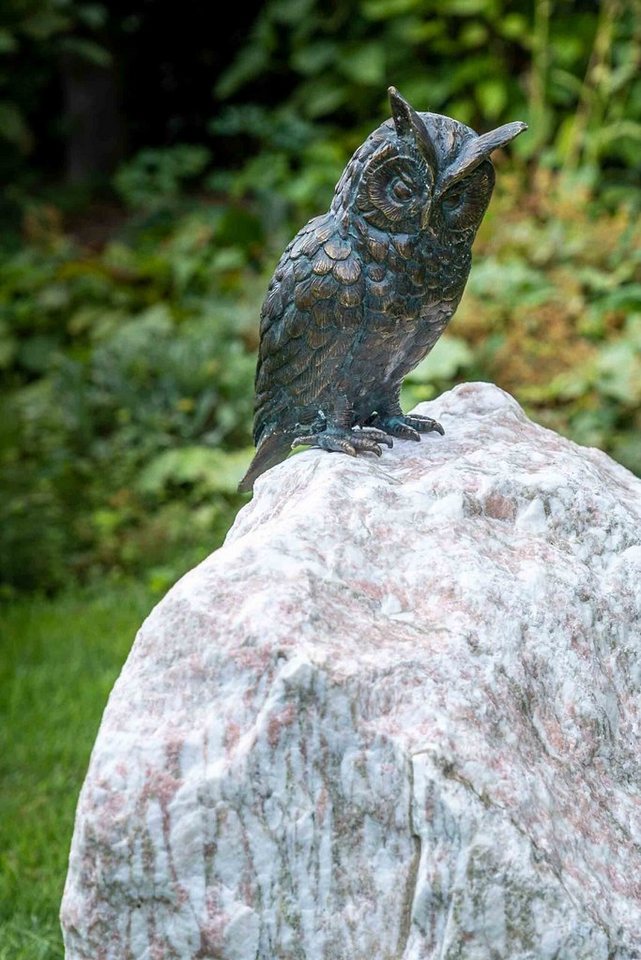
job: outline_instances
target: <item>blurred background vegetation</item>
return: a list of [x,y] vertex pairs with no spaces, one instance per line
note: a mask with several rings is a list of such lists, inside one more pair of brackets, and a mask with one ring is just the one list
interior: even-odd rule
[[4,180],[0,294],[0,366],[2,377],[0,568],[6,591],[55,590],[71,582],[135,572],[161,588],[219,541],[241,501],[233,491],[249,455],[253,373],[260,303],[276,259],[291,234],[310,216],[327,208],[334,183],[351,151],[387,113],[385,87],[393,81],[418,108],[448,113],[482,130],[518,117],[531,127],[499,161],[498,191],[477,243],[475,269],[450,333],[406,385],[406,403],[433,396],[460,379],[490,379],[514,393],[536,419],[582,442],[599,446],[641,473],[641,226],[641,0],[516,0],[281,0],[230,5],[223,28],[212,28],[209,4],[184,0],[179,15],[171,4],[122,0],[106,4],[68,0],[5,0],[0,42],[0,130]]
[[463,302],[445,338],[405,384],[405,404],[432,397],[462,379],[489,379],[515,394],[535,419],[583,443],[599,446],[641,475],[641,0],[253,0],[225,6],[225,26],[215,26],[212,4],[185,0],[178,6],[156,0],[4,0],[0,17],[0,159],[2,235],[0,241],[0,572],[3,615],[0,776],[0,959],[62,957],[56,918],[75,799],[102,705],[143,612],[174,578],[217,546],[243,501],[234,490],[250,454],[252,391],[259,309],[269,277],[285,243],[307,218],[327,208],[335,181],[353,149],[388,114],[385,87],[394,82],[418,109],[447,113],[483,131],[512,119],[526,120],[531,129],[497,160],[497,191],[477,241],[473,271]]

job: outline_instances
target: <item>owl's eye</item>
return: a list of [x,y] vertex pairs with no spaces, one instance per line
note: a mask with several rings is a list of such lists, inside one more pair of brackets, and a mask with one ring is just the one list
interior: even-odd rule
[[415,229],[418,221],[419,213],[426,203],[433,184],[433,173],[421,157],[399,153],[393,144],[387,143],[374,155],[365,169],[359,186],[357,204],[367,221],[382,229],[396,231]]
[[402,202],[409,200],[412,196],[413,192],[407,183],[403,179],[397,178],[392,185],[392,192],[396,199]]
[[442,204],[447,211],[454,211],[461,203],[464,193],[464,189],[460,187],[452,188],[443,199]]
[[472,174],[455,184],[446,192],[441,201],[441,207],[445,222],[450,230],[458,231],[477,228],[487,207],[491,194],[494,181],[494,173],[491,164],[488,160],[482,163]]

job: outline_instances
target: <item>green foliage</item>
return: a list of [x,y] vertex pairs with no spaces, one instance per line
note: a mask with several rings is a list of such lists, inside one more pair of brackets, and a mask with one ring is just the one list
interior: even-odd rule
[[135,569],[143,563],[159,566],[178,551],[199,552],[218,543],[241,500],[234,491],[249,457],[255,329],[264,282],[251,266],[253,237],[260,236],[259,226],[249,232],[245,213],[236,218],[228,207],[208,206],[162,224],[151,221],[135,235],[132,244],[113,242],[100,255],[84,256],[62,237],[51,237],[44,249],[34,245],[7,259],[0,291],[0,358],[5,368],[5,416],[0,437],[0,471],[6,495],[0,508],[0,568],[6,581],[20,587],[54,588],[67,581],[70,572],[83,577],[107,568]]
[[[522,161],[534,159],[566,173],[588,168],[597,183],[597,170],[606,183],[638,185],[641,126],[641,0],[605,0],[592,8],[570,0],[536,0],[535,4],[502,0],[340,0],[329,7],[320,0],[267,0],[259,14],[252,33],[215,88],[219,99],[232,102],[222,109],[213,127],[218,134],[249,137],[258,155],[235,182],[250,189],[259,169],[265,170],[270,185],[289,197],[292,179],[299,180],[299,199],[317,204],[328,180],[334,181],[347,158],[376,118],[388,116],[384,92],[387,84],[394,83],[418,108],[447,113],[482,130],[517,117],[530,123],[530,132],[510,148]],[[275,111],[258,105],[269,81],[282,84],[286,76],[289,93]],[[335,145],[331,160],[324,149],[327,143]]]
[[114,586],[103,582],[98,589],[62,593],[54,602],[32,597],[2,608],[0,671],[0,908],[0,960],[63,960],[63,951],[58,916],[65,876],[76,802],[104,704],[141,621],[153,602],[152,593],[131,581]]
[[[416,106],[449,113],[482,129],[519,117],[530,122],[530,132],[511,147],[512,176],[499,155],[498,193],[478,239],[474,271],[451,331],[406,382],[406,403],[432,396],[464,377],[495,380],[518,397],[537,418],[579,440],[601,446],[641,472],[638,442],[641,291],[638,142],[641,136],[641,0],[606,0],[589,8],[577,1],[432,0],[267,0],[228,69],[217,78],[214,95],[220,108],[199,141],[143,150],[120,167],[114,184],[128,211],[105,245],[84,246],[62,230],[62,196],[54,206],[31,201],[25,205],[23,247],[0,255],[0,367],[5,415],[0,425],[0,574],[12,588],[57,589],[70,578],[146,569],[154,585],[168,584],[177,570],[216,545],[241,502],[234,485],[250,455],[252,386],[259,308],[274,261],[289,237],[307,217],[326,209],[335,182],[349,154],[387,111],[385,86],[392,81]],[[65,52],[99,63],[111,13],[105,6],[64,0],[11,0],[0,40],[0,125],[17,150],[30,148],[30,110]],[[19,51],[31,68],[27,80],[16,66]]]
[[89,35],[103,26],[107,16],[107,8],[104,4],[71,0],[4,0],[0,33],[0,143],[3,147],[0,173],[7,177],[15,175],[24,159],[32,151],[36,138],[30,117],[37,111],[41,97],[56,76],[60,59],[68,54],[103,67],[109,63],[110,55],[103,45]]
[[210,153],[204,146],[181,144],[171,147],[141,150],[130,162],[121,165],[114,179],[116,189],[126,204],[131,208],[151,211],[170,206],[180,198],[187,183],[202,174],[210,160]]
[[[0,431],[0,479],[7,494],[0,505],[0,566],[4,579],[16,588],[57,589],[70,578],[146,569],[149,583],[166,587],[178,571],[218,545],[242,500],[234,491],[251,455],[250,425],[259,307],[275,257],[265,249],[260,224],[249,208],[200,200],[197,208],[154,213],[135,228],[126,220],[122,235],[96,254],[83,253],[54,230],[5,260],[0,297],[0,360],[5,372],[5,416]],[[491,379],[516,395],[535,418],[581,442],[598,445],[641,474],[638,434],[641,429],[641,234],[634,206],[600,209],[581,180],[568,181],[541,170],[530,190],[519,193],[518,179],[501,170],[498,191],[477,240],[476,259],[468,287],[450,331],[408,379],[403,397],[407,406],[431,397],[462,379]],[[273,239],[277,253],[285,238]]]

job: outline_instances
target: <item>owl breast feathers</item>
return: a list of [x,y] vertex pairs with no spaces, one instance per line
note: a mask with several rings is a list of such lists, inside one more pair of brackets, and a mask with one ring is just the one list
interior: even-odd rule
[[428,113],[417,114],[393,87],[389,89],[392,118],[375,130],[354,154],[337,184],[330,211],[310,221],[287,246],[275,270],[261,313],[259,358],[257,367],[254,437],[258,450],[238,489],[250,490],[256,477],[285,457],[293,445],[305,444],[354,455],[362,450],[381,455],[380,443],[392,444],[392,436],[420,440],[420,432],[443,429],[434,420],[402,414],[399,399],[402,380],[435,345],[460,301],[470,268],[472,243],[490,199],[495,176],[489,155],[525,129],[525,123],[511,123],[482,136],[453,119]]

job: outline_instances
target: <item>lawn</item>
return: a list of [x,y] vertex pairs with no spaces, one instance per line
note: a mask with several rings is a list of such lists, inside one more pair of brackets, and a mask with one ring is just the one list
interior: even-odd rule
[[64,956],[57,914],[64,884],[76,802],[107,696],[131,645],[136,629],[157,598],[141,585],[130,583],[67,592],[54,599],[26,599],[3,605],[0,646],[0,960],[58,960]]

